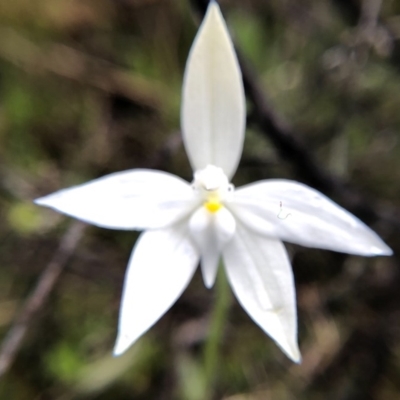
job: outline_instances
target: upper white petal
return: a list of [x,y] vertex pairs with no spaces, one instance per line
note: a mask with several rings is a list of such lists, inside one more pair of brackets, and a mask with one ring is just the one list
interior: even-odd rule
[[198,247],[201,257],[201,267],[204,283],[207,288],[212,287],[215,281],[219,260],[223,249],[233,236],[235,231],[236,225],[235,221],[231,213],[224,207],[218,211],[213,213],[207,211],[204,207],[200,207],[192,216],[189,222],[189,227],[191,236]]
[[132,253],[125,279],[120,311],[119,330],[117,341],[114,350],[114,355],[120,355],[158,320],[174,303],[180,296],[190,281],[197,266],[199,257],[196,249],[188,238],[187,223],[183,223],[161,230],[147,231],[141,235]]
[[102,227],[118,229],[142,229],[163,227],[173,223],[193,209],[195,200],[192,188],[187,182],[173,175],[159,171],[137,169],[111,174],[84,184],[67,189],[62,190],[36,200],[36,204],[47,206],[64,213],[82,220]]
[[378,235],[357,218],[319,192],[301,183],[285,180],[268,180],[255,183],[236,190],[234,203],[232,209],[233,214],[250,228],[258,232],[277,237],[283,240],[310,247],[322,248],[347,253],[367,256],[386,255],[392,254],[392,250],[382,241]]
[[234,237],[227,245],[223,253],[224,262],[228,278],[237,299],[250,316],[267,334],[271,336],[287,355],[295,362],[300,362],[301,358],[297,342],[297,322],[295,290],[290,262],[283,244],[278,240],[264,237],[246,229],[243,225],[238,223]]
[[203,169],[209,164],[222,168],[227,176],[231,178],[235,172],[241,156],[244,138],[245,120],[245,103],[244,92],[241,74],[236,55],[224,20],[217,3],[211,1],[204,19],[200,27],[190,52],[186,67],[183,86],[183,97],[181,115],[184,144],[194,171]]

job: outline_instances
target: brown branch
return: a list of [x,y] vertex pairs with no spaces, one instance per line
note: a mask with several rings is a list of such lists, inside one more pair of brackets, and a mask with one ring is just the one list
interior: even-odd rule
[[73,254],[77,245],[82,237],[86,225],[80,222],[74,222],[65,233],[61,240],[60,244],[52,259],[43,272],[36,286],[17,317],[4,340],[0,349],[0,377],[4,375],[10,368],[17,354],[25,336],[36,315],[46,301],[53,288],[65,266]]
[[[2,377],[10,368],[21,346],[27,331],[32,323],[34,318],[43,306],[61,274],[63,270],[73,254],[85,230],[86,224],[78,221],[73,223],[61,239],[60,244],[52,259],[43,272],[35,288],[18,315],[3,342],[0,349],[0,377]],[[163,168],[177,151],[182,144],[180,133],[174,133],[168,138],[160,149],[148,163],[148,168]],[[91,277],[86,269],[83,275]],[[82,274],[80,271],[74,270],[74,272]]]

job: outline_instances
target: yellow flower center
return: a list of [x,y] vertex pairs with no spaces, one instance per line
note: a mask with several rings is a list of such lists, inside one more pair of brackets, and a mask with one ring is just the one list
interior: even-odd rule
[[216,213],[218,211],[222,208],[222,205],[220,201],[216,199],[208,199],[204,204],[204,206],[208,211],[212,213]]

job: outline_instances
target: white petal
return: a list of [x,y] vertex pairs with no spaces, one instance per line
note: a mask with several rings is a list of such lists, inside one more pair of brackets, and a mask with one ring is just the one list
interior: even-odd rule
[[196,249],[188,238],[187,223],[161,230],[147,231],[141,235],[132,253],[125,279],[120,311],[119,330],[117,341],[114,350],[114,355],[120,355],[144,333],[174,304],[191,280],[197,266],[199,257]]
[[307,186],[297,182],[284,180],[269,180],[255,183],[239,189],[235,192],[235,200],[231,210],[242,222],[255,231],[279,238],[286,241],[306,246],[333,250],[346,253],[366,256],[391,255],[392,251],[380,238],[380,237],[357,218],[319,192]]
[[290,262],[283,244],[279,240],[267,238],[247,230],[242,224],[237,224],[236,232],[233,239],[227,245],[223,253],[224,262],[228,278],[237,299],[250,316],[281,348],[294,362],[300,362],[301,358],[297,342],[297,322],[295,290]]
[[222,250],[234,235],[236,224],[234,219],[230,212],[224,208],[216,212],[212,213],[201,206],[192,216],[189,223],[190,234],[200,251],[201,257],[201,268],[205,285],[207,288],[211,288],[215,281],[218,265]]
[[115,173],[69,189],[65,189],[35,200],[36,204],[47,206],[71,216],[92,224],[103,227],[117,229],[136,229],[157,228],[170,225],[189,213],[194,207],[194,195],[191,186],[183,180],[173,175],[164,172],[158,171],[136,169]]
[[191,49],[186,67],[183,88],[183,97],[181,114],[184,144],[194,171],[203,169],[210,164],[222,168],[227,176],[231,178],[235,172],[241,156],[244,138],[245,120],[245,107],[244,92],[241,74],[236,55],[224,20],[217,3],[212,0]]

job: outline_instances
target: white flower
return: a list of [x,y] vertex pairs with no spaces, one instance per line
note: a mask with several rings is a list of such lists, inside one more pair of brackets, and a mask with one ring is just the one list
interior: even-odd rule
[[213,286],[220,257],[222,256],[228,279],[239,302],[257,324],[270,336],[293,361],[299,362],[301,358],[297,342],[297,323],[294,282],[289,259],[282,240],[308,246],[367,256],[389,255],[393,252],[377,235],[358,219],[320,193],[300,183],[286,180],[265,180],[235,190],[229,182],[235,172],[241,155],[245,128],[245,101],[240,69],[226,26],[217,3],[212,1],[192,47],[187,64],[183,88],[182,123],[184,143],[195,175],[191,184],[169,173],[140,169],[116,173],[70,189],[62,190],[35,201],[40,204],[101,227],[116,229],[145,230],[138,240],[130,258],[123,291],[118,337],[114,351],[115,355],[121,354],[146,331],[171,307],[188,285],[200,261],[205,285],[209,288]]

